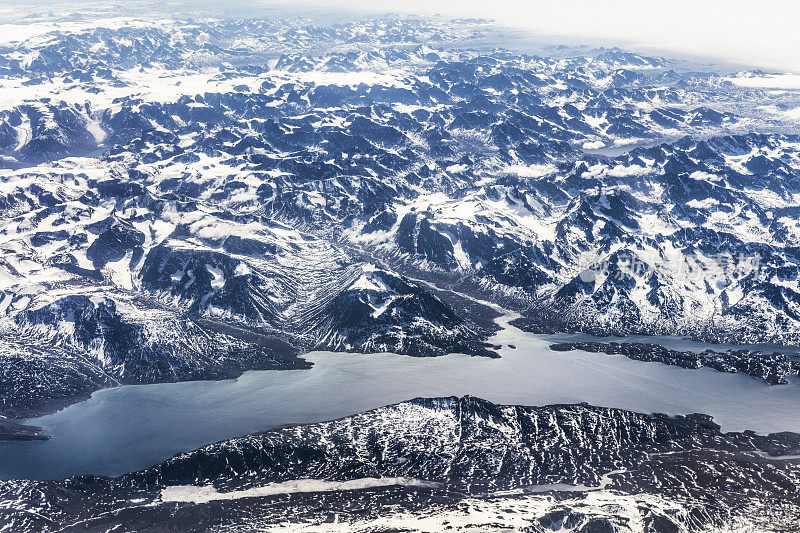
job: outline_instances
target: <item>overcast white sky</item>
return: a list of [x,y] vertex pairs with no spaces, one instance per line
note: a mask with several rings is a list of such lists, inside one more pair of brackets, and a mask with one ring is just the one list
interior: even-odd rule
[[[503,24],[533,31],[541,35],[560,35],[581,38],[611,39],[642,49],[662,50],[706,56],[771,69],[800,73],[800,0],[508,0],[297,0],[295,4],[311,5],[383,12],[430,14],[492,18]],[[283,1],[260,0],[265,3],[287,3]]]

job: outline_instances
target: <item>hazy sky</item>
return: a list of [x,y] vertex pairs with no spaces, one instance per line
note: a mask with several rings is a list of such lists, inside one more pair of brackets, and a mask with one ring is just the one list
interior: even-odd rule
[[[559,35],[583,38],[612,39],[633,48],[661,50],[700,55],[773,69],[800,73],[800,0],[483,0],[298,0],[297,4],[364,9],[380,12],[435,14],[492,18],[503,24],[530,30],[541,35]],[[286,3],[272,0],[259,0],[265,3]]]
[[[238,16],[257,16],[271,13],[322,7],[327,12],[340,10],[380,13],[437,14],[455,17],[476,17],[493,19],[500,23],[571,44],[613,44],[639,51],[669,52],[707,57],[765,69],[800,73],[800,0],[331,0],[0,0],[0,22],[10,22],[47,8],[51,13],[70,13],[73,9],[90,11],[99,4],[110,17],[125,12],[167,11],[172,14],[185,12],[194,14],[230,12]],[[119,9],[107,7],[118,4]]]

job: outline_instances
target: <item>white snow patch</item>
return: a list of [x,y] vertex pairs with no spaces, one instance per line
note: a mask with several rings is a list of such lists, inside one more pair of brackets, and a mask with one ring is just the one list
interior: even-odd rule
[[583,143],[582,148],[586,150],[595,150],[604,148],[607,145],[602,141],[598,140],[596,141],[588,141]]
[[454,164],[447,167],[446,166],[446,171],[449,173],[459,173],[463,172],[468,169],[468,165],[464,164]]
[[211,274],[213,278],[211,284],[214,289],[220,289],[224,287],[225,283],[225,277],[224,272],[220,269],[207,264],[206,267],[207,271]]
[[346,481],[333,481],[310,479],[301,479],[270,484],[260,487],[220,493],[213,485],[198,486],[186,485],[165,487],[161,493],[162,502],[175,502],[206,503],[217,500],[230,500],[246,498],[263,497],[284,494],[352,490],[399,485],[413,487],[434,488],[440,485],[436,483],[401,477],[388,477],[384,478],[363,478]]
[[361,290],[370,290],[379,292],[388,290],[388,287],[374,275],[370,273],[364,273],[351,285],[350,289]]
[[617,165],[608,170],[605,174],[615,177],[625,177],[642,175],[646,174],[651,171],[648,168],[636,165],[627,166],[623,165]]
[[503,170],[508,173],[517,175],[521,177],[532,177],[530,178],[540,177],[556,171],[555,165],[549,164],[544,164],[540,165],[508,165]]
[[706,209],[719,204],[718,200],[714,198],[707,198],[703,200],[691,199],[686,205],[689,207],[697,209]]

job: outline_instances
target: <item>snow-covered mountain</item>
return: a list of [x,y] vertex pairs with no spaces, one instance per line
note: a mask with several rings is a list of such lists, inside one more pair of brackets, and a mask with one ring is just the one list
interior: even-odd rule
[[467,312],[435,287],[476,295],[520,312],[519,326],[536,331],[687,334],[712,340],[796,342],[800,320],[796,215],[800,188],[800,138],[779,113],[767,113],[762,106],[789,106],[796,95],[740,87],[732,77],[692,71],[678,62],[607,48],[540,57],[481,45],[497,31],[485,21],[380,17],[328,26],[304,20],[132,20],[69,26],[5,44],[0,52],[3,99],[0,117],[0,320],[6,413],[34,412],[109,384],[229,377],[248,369],[304,367],[303,350],[389,351],[421,356],[458,352],[491,356],[489,308]]
[[[46,439],[42,430],[13,420],[54,411],[112,385],[232,378],[248,370],[308,368],[307,350],[497,357],[491,338],[499,305],[528,331],[682,335],[734,344],[800,342],[800,92],[757,88],[765,72],[701,72],[696,64],[609,48],[533,46],[515,41],[490,21],[387,16],[337,21],[195,17],[149,16],[126,9],[106,19],[77,8],[68,15],[45,10],[17,20],[10,35],[0,35],[0,439]],[[18,531],[133,528],[182,530],[545,531],[601,532],[792,531],[800,518],[800,436],[792,434],[723,433],[705,414],[670,418],[586,405],[503,406],[470,397],[413,400],[330,422],[275,429],[210,445],[120,478],[82,476],[61,481],[0,481],[0,529]],[[584,349],[692,368],[705,366],[784,384],[799,373],[798,357],[747,350],[691,352],[652,345],[584,341],[554,345],[557,350]]]
[[14,531],[50,531],[72,526],[101,531],[122,524],[139,528],[252,531],[306,528],[329,531],[367,531],[411,528],[415,531],[509,531],[556,531],[683,532],[734,529],[766,531],[792,530],[800,512],[797,460],[790,457],[800,449],[800,436],[793,434],[722,433],[709,418],[700,414],[674,418],[582,405],[531,407],[497,405],[472,397],[411,400],[332,422],[277,429],[207,446],[175,457],[149,469],[117,478],[79,477],[61,481],[0,481],[4,521]]

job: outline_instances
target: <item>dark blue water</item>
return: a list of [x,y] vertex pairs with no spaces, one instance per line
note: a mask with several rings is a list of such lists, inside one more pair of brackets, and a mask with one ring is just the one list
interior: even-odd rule
[[[725,430],[800,431],[800,383],[772,387],[749,376],[719,373],[708,369],[692,370],[630,360],[624,357],[582,352],[552,352],[547,348],[552,338],[528,334],[508,326],[492,340],[497,343],[517,345],[517,349],[503,348],[500,360],[455,355],[426,359],[386,354],[373,355],[315,352],[307,355],[315,364],[311,370],[249,372],[237,380],[132,386],[99,391],[88,400],[51,415],[27,422],[45,427],[53,438],[47,442],[0,442],[0,477],[46,479],[86,473],[116,475],[144,468],[176,454],[220,440],[286,424],[313,422],[331,419],[420,396],[473,394],[498,403],[537,405],[582,402],[649,413],[683,414],[697,412],[712,414]],[[673,348],[704,349],[706,345],[665,337],[663,342]]]

